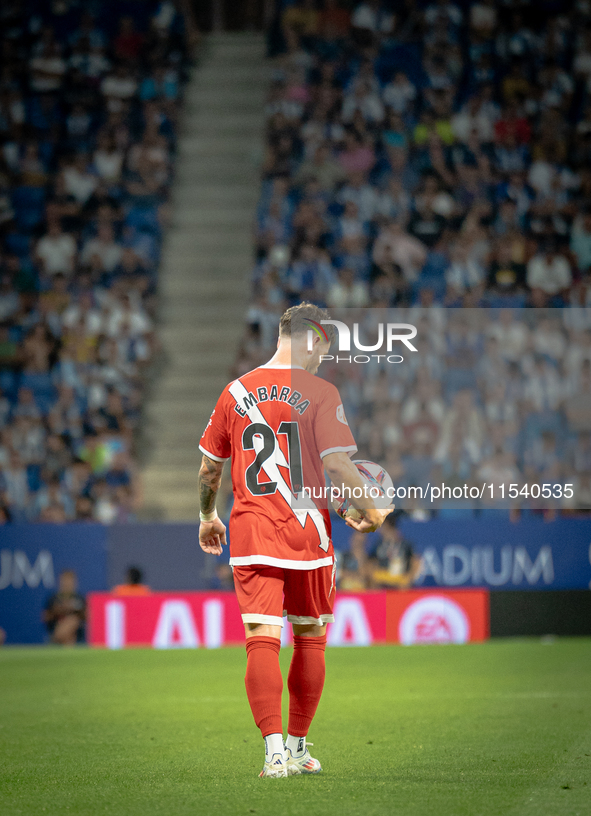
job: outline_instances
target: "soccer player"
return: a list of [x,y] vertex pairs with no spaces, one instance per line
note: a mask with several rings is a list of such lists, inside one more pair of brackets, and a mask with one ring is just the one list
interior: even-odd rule
[[[322,356],[329,352],[332,326],[322,326],[319,321],[329,319],[327,312],[307,302],[288,309],[281,318],[277,351],[270,361],[230,383],[222,392],[199,444],[203,457],[199,475],[200,517],[199,541],[204,552],[219,555],[225,542],[225,527],[216,514],[215,502],[225,460],[231,457],[234,503],[230,518],[230,558],[240,610],[245,627],[247,659],[245,683],[250,706],[265,743],[265,761],[260,777],[279,777],[320,772],[320,762],[310,756],[305,740],[321,696],[325,677],[326,623],[333,621],[335,563],[327,501],[315,498],[325,487],[324,470],[335,485],[364,495],[364,482],[349,456],[357,449],[336,387],[315,376]],[[294,651],[288,675],[289,707],[288,737],[284,745],[281,710],[283,682],[279,664],[280,638],[284,614],[293,626]],[[391,509],[376,509],[372,499],[351,499],[362,517],[346,523],[361,533],[378,529]]]

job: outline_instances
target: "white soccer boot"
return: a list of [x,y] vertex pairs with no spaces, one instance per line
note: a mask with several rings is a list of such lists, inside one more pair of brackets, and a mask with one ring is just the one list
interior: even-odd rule
[[285,747],[287,775],[310,774],[318,774],[322,769],[320,762],[311,756],[307,746],[312,746],[314,743],[305,742],[305,752],[300,756],[294,757],[289,748]]
[[268,777],[271,778],[283,778],[288,776],[287,765],[282,754],[276,753],[272,756],[270,761],[265,761],[263,769],[259,775],[260,778]]

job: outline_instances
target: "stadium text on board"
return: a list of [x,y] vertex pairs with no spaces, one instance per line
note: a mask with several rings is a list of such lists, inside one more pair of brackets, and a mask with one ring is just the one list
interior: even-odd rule
[[[394,342],[400,342],[413,353],[419,350],[410,342],[417,334],[417,329],[414,325],[406,323],[378,323],[377,343],[370,345],[365,345],[360,342],[359,333],[359,323],[353,323],[353,346],[360,352],[374,352],[382,349],[385,341],[388,354],[362,354],[345,356],[333,355],[321,355],[320,360],[325,361],[357,363],[366,364],[373,360],[380,361],[385,359],[388,363],[397,364],[403,362],[404,358],[397,354],[391,354]],[[336,328],[338,336],[338,352],[351,352],[351,332],[346,323],[338,320],[323,320],[318,322],[307,319],[305,322],[310,326],[308,333],[308,349],[311,350],[315,333],[323,339],[328,339],[322,325],[331,325]]]

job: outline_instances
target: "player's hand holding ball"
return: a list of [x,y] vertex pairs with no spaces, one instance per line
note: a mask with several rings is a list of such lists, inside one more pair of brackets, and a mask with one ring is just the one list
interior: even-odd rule
[[392,504],[389,508],[381,509],[375,509],[364,511],[364,515],[353,508],[349,511],[345,517],[346,524],[357,531],[363,533],[375,532],[383,523],[385,519],[395,508]]
[[205,553],[218,555],[222,555],[222,545],[227,545],[226,536],[226,528],[222,521],[217,516],[211,521],[201,520],[199,531],[199,541],[201,548]]
[[335,512],[344,519],[347,525],[358,532],[367,533],[377,531],[385,519],[394,509],[394,505],[390,504],[391,498],[394,494],[392,479],[383,467],[376,463],[368,460],[353,460],[352,464],[356,467],[365,485],[365,491],[376,507],[363,510],[356,509],[349,498],[338,498],[332,502]]

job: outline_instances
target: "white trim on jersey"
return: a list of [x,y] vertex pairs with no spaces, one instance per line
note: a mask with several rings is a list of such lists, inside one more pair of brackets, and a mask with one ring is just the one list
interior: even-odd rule
[[[303,529],[309,516],[317,529],[320,541],[319,547],[325,552],[329,551],[330,541],[327,532],[324,517],[311,500],[302,495],[295,497],[280,471],[279,466],[289,468],[289,464],[278,443],[274,431],[275,444],[274,454],[265,461],[264,469],[270,479],[277,484],[277,491],[283,498],[294,514]],[[238,404],[242,402],[246,406],[245,398],[248,398],[248,391],[239,379],[238,379],[231,384],[229,391]],[[270,428],[268,423],[257,404],[252,404],[245,412],[252,423],[261,423]],[[258,452],[255,445],[255,451]]]
[[345,446],[341,447],[333,447],[325,450],[320,453],[320,457],[323,458],[328,455],[332,453],[340,452],[353,453],[358,450],[356,446]]
[[333,623],[335,619],[333,614],[324,614],[317,618],[310,616],[298,616],[287,614],[287,621],[293,624],[307,625],[311,624],[321,626],[327,623]]
[[283,617],[262,614],[250,613],[245,613],[241,615],[243,623],[250,623],[274,625],[283,627]]
[[298,570],[311,570],[316,569],[333,564],[333,556],[328,556],[323,558],[312,560],[298,560],[277,558],[270,555],[254,555],[231,557],[229,562],[231,566],[245,566],[258,565],[275,567]]
[[199,448],[203,454],[215,461],[219,462],[223,462],[228,461],[229,457],[223,458],[213,454],[207,450],[201,445],[199,445]]
[[301,366],[292,365],[286,364],[277,364],[269,362],[258,367],[260,368],[273,369],[293,369],[306,370]]

